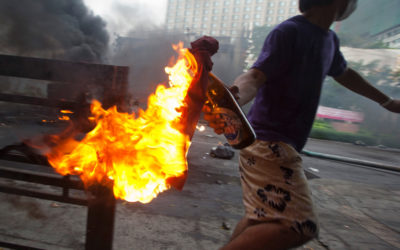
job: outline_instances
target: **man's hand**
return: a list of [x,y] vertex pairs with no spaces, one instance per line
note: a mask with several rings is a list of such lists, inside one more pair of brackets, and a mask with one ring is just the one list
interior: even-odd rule
[[212,113],[212,109],[207,105],[204,105],[203,108],[204,115],[204,119],[208,122],[208,125],[212,128],[213,128],[215,133],[220,134],[224,133],[225,122],[223,120],[220,114],[216,114]]
[[400,100],[398,99],[394,99],[388,104],[384,106],[386,107],[383,107],[392,112],[399,113],[400,113]]

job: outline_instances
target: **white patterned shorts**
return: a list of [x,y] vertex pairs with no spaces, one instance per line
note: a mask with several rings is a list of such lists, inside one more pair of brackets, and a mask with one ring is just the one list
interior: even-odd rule
[[289,227],[298,233],[310,237],[317,237],[319,229],[318,222],[307,181],[302,166],[302,159],[296,150],[288,144],[281,142],[270,142],[257,140],[252,145],[240,151],[240,160],[239,164],[243,194],[243,200],[246,211],[246,217],[251,220],[270,222],[279,222]]

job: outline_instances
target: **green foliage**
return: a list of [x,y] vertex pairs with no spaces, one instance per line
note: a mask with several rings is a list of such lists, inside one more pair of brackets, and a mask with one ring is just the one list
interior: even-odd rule
[[378,136],[369,131],[362,129],[357,133],[350,133],[335,131],[332,127],[330,123],[322,120],[316,120],[313,125],[312,130],[309,137],[317,139],[330,140],[350,143],[354,143],[357,141],[361,141],[367,145],[372,146],[380,145],[380,144],[384,145],[388,147],[400,148],[400,136],[396,135],[386,135]]
[[370,133],[366,131],[359,131],[361,132],[355,134],[351,133],[341,132],[335,131],[329,123],[325,122],[318,121],[314,123],[310,136],[312,138],[329,140],[345,142],[353,143],[357,141],[363,141],[365,144],[370,145],[376,145],[377,141],[375,137]]
[[371,49],[384,49],[389,48],[386,44],[380,41],[374,41],[370,39],[367,39],[361,36],[354,33],[344,33],[340,32],[337,34],[340,39],[340,45],[346,47],[358,48]]
[[253,42],[252,43],[249,49],[251,54],[258,56],[263,46],[265,39],[270,32],[271,32],[274,27],[275,26],[270,26],[265,25],[261,26],[258,26],[254,27],[251,40]]

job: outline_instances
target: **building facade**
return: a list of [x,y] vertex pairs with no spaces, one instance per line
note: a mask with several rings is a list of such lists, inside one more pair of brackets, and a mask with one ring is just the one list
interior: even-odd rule
[[299,13],[298,6],[298,0],[168,0],[166,19],[166,27],[168,31],[172,31],[188,33],[199,35],[224,36],[233,38],[243,36],[243,33],[251,31],[253,27],[267,25],[271,26]]

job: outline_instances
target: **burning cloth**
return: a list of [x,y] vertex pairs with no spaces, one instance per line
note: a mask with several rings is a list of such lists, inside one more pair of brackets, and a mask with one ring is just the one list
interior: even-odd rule
[[192,49],[184,49],[182,43],[172,47],[180,54],[175,65],[164,68],[169,77],[169,88],[159,84],[154,94],[150,95],[148,99],[148,108],[135,114],[121,113],[114,107],[104,110],[100,102],[93,100],[91,107],[91,115],[89,119],[94,128],[80,140],[76,139],[80,132],[75,125],[60,134],[47,136],[45,142],[45,147],[41,147],[50,164],[62,175],[79,175],[86,187],[96,184],[108,186],[113,190],[115,197],[133,202],[139,201],[143,203],[149,202],[161,192],[171,187],[182,189],[186,179],[187,169],[187,162],[186,157],[191,140],[203,106],[206,99],[206,90],[208,82],[208,74],[213,64],[210,57],[218,51],[218,43],[213,37],[203,37],[191,43]]

